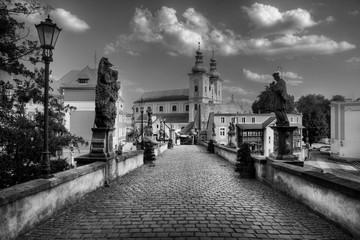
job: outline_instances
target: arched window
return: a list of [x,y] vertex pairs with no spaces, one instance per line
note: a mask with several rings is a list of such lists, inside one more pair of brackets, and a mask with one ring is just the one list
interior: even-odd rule
[[194,110],[197,110],[197,104],[194,105]]
[[195,86],[195,92],[198,92],[198,86]]
[[172,111],[175,112],[177,111],[177,109],[176,105],[173,105],[172,107]]
[[163,106],[159,106],[159,112],[163,112],[164,111],[164,107]]
[[136,113],[140,112],[139,111],[139,108],[137,106],[135,109]]
[[185,107],[185,111],[187,111],[188,113],[189,109],[189,105],[186,105]]

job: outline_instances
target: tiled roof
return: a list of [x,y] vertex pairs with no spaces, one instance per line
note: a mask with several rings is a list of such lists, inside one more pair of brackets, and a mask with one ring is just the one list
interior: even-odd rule
[[[60,86],[60,88],[84,88],[84,87],[88,88],[88,87],[92,88],[96,87],[97,81],[97,69],[93,69],[87,66],[84,69],[80,70],[73,70],[68,73],[59,80]],[[88,83],[83,85],[78,83],[78,79],[81,78],[89,78],[89,79]]]
[[[187,113],[169,113],[167,114],[156,114],[152,115],[155,116],[157,118],[161,117],[166,119],[165,122],[168,123],[187,123],[189,120],[189,114]],[[144,114],[143,116],[143,120],[146,121],[147,121],[147,114]],[[142,115],[138,116],[137,121],[141,121],[141,116]]]
[[252,129],[263,129],[263,124],[235,124],[240,128],[245,130]]
[[171,90],[165,90],[161,91],[147,92],[142,95],[138,100],[134,101],[134,103],[136,103],[140,102],[141,97],[142,98],[144,102],[166,101],[173,100],[173,101],[178,100],[188,100],[189,98],[189,89],[175,89]]

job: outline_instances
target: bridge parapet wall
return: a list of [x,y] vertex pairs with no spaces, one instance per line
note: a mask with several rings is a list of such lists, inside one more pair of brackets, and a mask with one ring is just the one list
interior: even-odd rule
[[[54,214],[65,207],[78,201],[85,195],[124,175],[142,165],[144,156],[143,150],[129,152],[125,152],[120,156],[106,162],[96,162],[62,172],[55,173],[53,178],[47,179],[37,179],[0,190],[0,239],[4,240],[13,239],[30,230],[43,221],[49,218]],[[167,144],[159,144],[155,150],[156,155],[159,155],[167,149]]]
[[[323,217],[329,220],[351,234],[357,239],[360,239],[360,183],[346,179],[327,173],[312,168],[296,166],[278,161],[272,161],[268,159],[254,155],[256,174],[256,179],[263,182],[280,191],[292,197],[297,201],[304,204]],[[215,153],[222,157],[233,164],[236,164],[236,150],[217,145],[215,145]],[[207,146],[206,142],[202,142],[202,145]]]

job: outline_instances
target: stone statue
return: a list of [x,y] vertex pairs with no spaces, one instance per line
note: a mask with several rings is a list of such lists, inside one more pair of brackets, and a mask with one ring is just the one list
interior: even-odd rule
[[212,133],[215,133],[216,126],[214,121],[213,123],[212,126]]
[[235,128],[234,124],[235,123],[231,122],[229,124],[228,130],[229,128],[229,132],[234,132]]
[[106,57],[102,57],[99,63],[98,72],[98,76],[96,88],[95,105],[95,127],[110,128],[114,126],[117,113],[116,104],[118,97],[118,91],[120,87],[118,83],[116,82],[118,77],[118,72],[110,68],[113,66]]
[[150,106],[149,105],[146,111],[148,115],[148,126],[151,126],[152,128],[152,110]]
[[275,72],[272,76],[276,82],[273,85],[272,83],[270,88],[274,94],[274,111],[277,119],[276,124],[278,126],[289,126],[289,122],[286,113],[286,104],[288,96],[287,94],[286,83],[280,76],[280,72]]

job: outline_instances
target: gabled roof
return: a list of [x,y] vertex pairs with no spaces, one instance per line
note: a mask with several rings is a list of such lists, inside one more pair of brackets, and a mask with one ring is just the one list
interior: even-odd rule
[[[97,83],[97,69],[93,69],[87,66],[84,69],[80,70],[73,70],[68,73],[59,80],[61,89],[70,88],[95,88]],[[80,78],[88,78],[89,80],[87,84],[79,84],[78,79],[82,79]]]
[[147,92],[142,95],[138,100],[134,101],[134,103],[139,103],[141,99],[142,98],[144,102],[148,102],[165,101],[174,100],[172,101],[179,100],[188,100],[189,98],[189,89],[175,89],[171,90],[165,90],[161,91]]
[[195,122],[190,122],[187,126],[182,129],[181,130],[179,133],[181,135],[185,135],[189,134],[192,129],[193,129],[194,123]]

